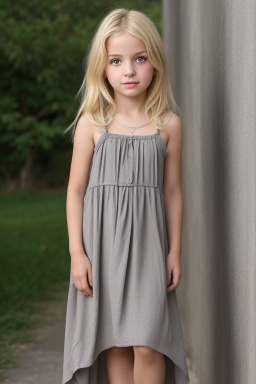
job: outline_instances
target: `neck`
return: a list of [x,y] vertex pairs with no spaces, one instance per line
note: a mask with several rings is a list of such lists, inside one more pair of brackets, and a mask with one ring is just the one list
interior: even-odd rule
[[136,119],[140,118],[140,117],[145,120],[146,119],[145,112],[145,108],[146,92],[137,96],[131,97],[133,96],[126,96],[119,94],[120,93],[114,95],[114,99],[116,104],[116,108],[117,108],[115,116],[118,120],[118,117],[123,118],[127,118],[131,117],[132,120],[133,116]]

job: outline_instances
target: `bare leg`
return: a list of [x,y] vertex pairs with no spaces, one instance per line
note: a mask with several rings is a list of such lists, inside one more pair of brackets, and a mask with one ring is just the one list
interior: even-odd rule
[[134,384],[133,374],[134,362],[134,357],[133,346],[129,347],[113,347],[106,350],[106,363],[108,375],[108,379],[110,384]]
[[147,347],[143,346],[134,346],[135,361],[134,364],[134,384],[165,384],[166,368],[165,359],[164,355],[157,351]]

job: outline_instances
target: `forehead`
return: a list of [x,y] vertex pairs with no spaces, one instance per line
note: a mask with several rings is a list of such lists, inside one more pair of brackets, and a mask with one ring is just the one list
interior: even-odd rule
[[141,51],[146,51],[146,47],[143,41],[139,38],[125,31],[118,35],[111,36],[107,41],[106,45],[107,53],[110,54],[119,54],[136,52]]

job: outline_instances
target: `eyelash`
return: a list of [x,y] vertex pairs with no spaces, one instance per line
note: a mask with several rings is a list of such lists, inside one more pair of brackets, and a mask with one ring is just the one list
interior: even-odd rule
[[[140,58],[144,59],[144,61],[139,61],[144,63],[147,59],[147,58],[143,56],[139,56],[138,58],[137,56],[137,59]],[[111,65],[114,61],[119,60],[120,62],[120,59],[112,59],[110,62]]]

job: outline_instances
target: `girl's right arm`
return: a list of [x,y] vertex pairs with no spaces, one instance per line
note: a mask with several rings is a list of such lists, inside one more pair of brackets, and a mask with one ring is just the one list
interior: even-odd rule
[[92,296],[92,290],[88,283],[89,282],[92,287],[92,274],[90,261],[84,251],[82,239],[83,202],[89,179],[90,166],[92,158],[94,152],[93,127],[85,116],[81,116],[76,127],[73,146],[73,151],[67,193],[66,207],[69,242],[69,250],[71,258],[71,266],[74,282],[77,289],[78,289],[86,295]]

